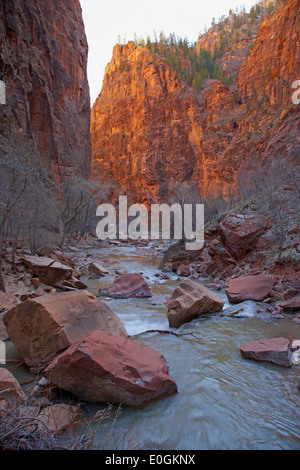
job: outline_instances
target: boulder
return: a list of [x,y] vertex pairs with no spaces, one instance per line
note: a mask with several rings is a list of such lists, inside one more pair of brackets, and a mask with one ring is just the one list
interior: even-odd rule
[[18,406],[26,401],[26,396],[23,391],[19,383],[16,379],[11,372],[6,369],[1,367],[0,370],[0,400],[4,400],[9,403],[13,406]]
[[54,285],[60,283],[64,281],[72,278],[73,270],[72,268],[50,258],[44,257],[25,255],[22,260],[26,267],[30,269],[34,275],[38,277],[41,282],[47,285]]
[[258,274],[259,275],[252,275],[242,276],[238,278],[230,280],[225,290],[227,296],[230,303],[235,304],[239,303],[243,301],[250,300],[261,301],[267,298],[268,295],[272,289],[274,281],[272,277]]
[[202,314],[212,313],[221,311],[224,305],[224,301],[217,295],[198,283],[189,279],[186,279],[180,283],[166,303],[168,310],[168,314],[169,326],[177,328],[184,323],[188,322],[196,318]]
[[284,310],[288,310],[295,311],[300,310],[300,296],[297,296],[287,300],[280,303],[280,307],[284,309]]
[[269,221],[263,219],[252,215],[254,214],[247,214],[237,213],[239,214],[229,213],[222,221],[220,225],[220,235],[227,250],[228,250],[235,260],[239,261],[245,257],[247,253],[253,249],[257,240],[269,227]]
[[102,277],[108,274],[108,270],[103,266],[99,263],[95,262],[92,262],[89,266],[89,274],[96,277]]
[[80,339],[54,360],[43,372],[44,376],[53,384],[70,392],[82,400],[90,402],[100,402],[121,403],[129,407],[142,408],[152,401],[177,393],[177,386],[173,379],[168,376],[168,368],[164,356],[155,350],[146,346],[141,345],[131,340],[99,331],[95,331]]
[[176,270],[178,276],[189,277],[190,275],[190,270],[189,266],[185,265],[181,264],[183,265],[181,265],[177,268],[177,272]]
[[250,342],[243,344],[240,348],[242,354],[245,358],[252,359],[258,361],[264,361],[287,367],[292,366],[292,352],[289,340],[285,338],[276,338],[272,339],[266,339],[255,341]]
[[29,299],[10,310],[4,316],[4,322],[9,336],[26,363],[34,373],[40,371],[50,363],[56,354],[68,347],[84,335],[94,330],[100,330],[126,337],[127,333],[121,321],[108,306],[86,291],[74,291],[58,294],[50,294],[33,299]]
[[113,283],[109,286],[105,288],[99,290],[99,295],[106,296],[116,298],[138,298],[153,297],[149,287],[140,273],[130,273],[128,274],[123,274],[116,277]]
[[38,426],[41,431],[45,430],[45,425],[52,432],[56,434],[61,434],[70,427],[75,425],[79,422],[81,414],[80,410],[77,407],[65,404],[56,404],[54,405],[48,406],[39,413],[38,418],[40,422]]

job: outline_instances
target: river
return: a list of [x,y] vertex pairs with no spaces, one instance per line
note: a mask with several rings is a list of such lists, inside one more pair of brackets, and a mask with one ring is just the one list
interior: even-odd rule
[[[152,305],[151,299],[114,299],[100,298],[108,304],[121,319],[133,340],[158,350],[164,355],[169,366],[169,375],[177,382],[178,394],[152,403],[142,410],[113,407],[110,417],[101,424],[93,424],[93,417],[97,411],[106,409],[103,404],[85,404],[86,416],[96,434],[95,445],[96,449],[191,450],[300,450],[300,408],[298,382],[300,375],[300,365],[289,368],[247,360],[241,356],[240,347],[243,343],[254,340],[284,336],[291,340],[300,338],[300,326],[286,314],[284,320],[276,320],[256,312],[258,305],[250,300],[238,306],[244,310],[236,318],[213,314],[181,326],[176,332],[196,332],[198,337],[190,336],[177,337],[170,334],[142,333],[150,329],[169,330],[166,306]],[[149,285],[154,296],[170,296],[179,282],[177,275],[171,272],[169,280],[161,280],[156,277],[159,259],[151,257],[151,246],[139,249],[130,246],[91,250],[93,257],[104,263],[110,274],[100,279],[82,278],[91,293],[98,293],[99,288],[111,283],[115,276],[115,271],[126,272],[141,272]],[[224,308],[229,307],[225,292],[221,291],[217,294],[226,301]]]
[[[243,343],[258,339],[284,336],[291,340],[300,338],[300,327],[287,314],[284,320],[275,320],[257,313],[258,306],[252,301],[243,302],[238,308],[243,308],[239,318],[226,317],[219,314],[211,315],[184,325],[177,332],[197,332],[197,338],[190,336],[177,337],[173,335],[154,333],[144,335],[139,334],[150,329],[169,329],[165,306],[153,306],[150,299],[112,299],[102,298],[122,320],[129,335],[135,335],[133,339],[162,353],[168,362],[170,376],[176,381],[179,394],[148,405],[144,410],[122,409],[112,429],[113,415],[107,426],[99,427],[97,443],[98,448],[142,449],[193,450],[251,450],[300,449],[300,409],[298,383],[300,376],[300,365],[289,369],[271,364],[255,362],[242,357],[240,347]],[[116,270],[131,272],[141,272],[149,285],[154,296],[171,295],[178,283],[177,274],[170,274],[171,280],[158,280],[156,276],[159,259],[142,255],[148,251],[144,247],[139,255],[133,247],[115,247],[108,253],[97,253],[100,260],[106,262],[107,269],[112,273]],[[91,292],[96,294],[100,288],[114,280],[113,275],[99,280],[82,279],[87,283]],[[224,309],[229,308],[225,292],[221,291],[217,294],[226,301]],[[89,411],[91,416],[98,406],[91,406]]]

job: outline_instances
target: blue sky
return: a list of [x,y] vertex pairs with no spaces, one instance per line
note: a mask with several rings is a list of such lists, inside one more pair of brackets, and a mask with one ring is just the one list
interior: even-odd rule
[[149,34],[153,39],[153,31],[159,32],[163,30],[167,37],[171,32],[182,37],[187,37],[191,43],[196,41],[200,32],[204,32],[205,25],[209,29],[213,17],[217,20],[224,15],[228,16],[229,10],[245,6],[247,13],[257,0],[241,0],[241,4],[236,0],[155,0],[141,1],[135,0],[115,0],[111,1],[95,0],[80,0],[89,44],[89,55],[88,70],[91,98],[91,105],[95,101],[101,90],[106,65],[110,62],[114,45],[118,42],[118,36],[126,37],[127,41],[134,39],[134,34],[145,37]]

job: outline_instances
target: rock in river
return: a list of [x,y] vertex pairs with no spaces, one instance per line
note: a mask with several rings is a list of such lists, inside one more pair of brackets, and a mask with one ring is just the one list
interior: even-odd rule
[[169,326],[177,328],[184,323],[188,322],[202,314],[211,313],[221,311],[224,305],[224,301],[217,295],[198,283],[189,279],[180,282],[180,286],[176,288],[166,304],[168,311]]
[[273,363],[279,365],[288,367],[292,366],[292,352],[289,340],[285,338],[275,338],[271,339],[264,339],[256,341],[249,342],[244,344],[240,347],[241,352],[245,358],[252,359],[258,361],[264,361]]
[[142,408],[152,401],[177,393],[177,386],[173,379],[168,375],[169,371],[164,356],[157,351],[149,347],[141,345],[134,341],[107,333],[99,331],[95,331],[80,339],[54,360],[43,372],[46,378],[53,384],[72,393],[80,399],[91,402],[100,402],[121,403],[129,407]]
[[106,296],[114,298],[138,298],[153,297],[149,287],[140,273],[129,273],[117,276],[114,281],[111,285],[98,291],[101,296]]
[[300,312],[300,295],[293,298],[287,300],[280,303],[280,307],[281,307],[285,310],[297,311],[298,309]]
[[26,300],[4,314],[3,320],[10,338],[20,353],[26,363],[30,367],[32,372],[38,372],[47,366],[53,359],[55,355],[68,347],[84,335],[95,330],[101,330],[121,336],[127,337],[127,333],[121,321],[117,316],[105,303],[101,302],[94,296],[86,291],[74,291],[66,293],[51,294],[33,299]]
[[264,300],[272,289],[274,281],[272,277],[259,274],[257,275],[252,275],[242,276],[238,278],[230,280],[226,288],[226,294],[230,303],[235,304],[248,300],[260,301]]

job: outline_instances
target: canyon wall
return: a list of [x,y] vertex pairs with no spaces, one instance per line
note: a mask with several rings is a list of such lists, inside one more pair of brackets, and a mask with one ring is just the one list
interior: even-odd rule
[[94,162],[101,162],[101,176],[110,182],[112,178],[120,184],[121,188],[134,198],[138,197],[139,203],[152,202],[159,197],[159,191],[163,191],[165,186],[179,179],[192,179],[198,156],[199,137],[202,133],[201,129],[200,114],[193,92],[180,84],[174,72],[161,60],[154,61],[147,47],[136,47],[132,41],[125,46],[115,45],[112,61],[106,68],[102,92],[92,108],[91,129]]
[[[183,82],[161,54],[152,55],[148,48],[131,43],[115,46],[112,59],[106,69],[102,90],[93,107],[91,116],[92,160],[94,175],[104,182],[114,183],[117,194],[124,192],[136,202],[146,203],[166,201],[169,189],[174,183],[197,182],[201,193],[205,197],[221,195],[228,198],[236,190],[240,172],[253,160],[266,167],[278,158],[294,158],[299,152],[299,108],[292,103],[292,81],[299,78],[299,0],[287,0],[261,22],[260,18],[251,22],[246,13],[238,23],[240,41],[236,38],[224,43],[215,60],[227,76],[233,74],[231,82],[224,80],[206,79],[198,91]],[[200,38],[195,50],[215,48],[212,39],[216,37],[214,28]],[[242,36],[246,24],[250,27],[246,37]],[[252,93],[254,82],[256,93]]]
[[6,83],[6,106],[0,106],[0,134],[3,140],[22,135],[29,137],[35,144],[41,156],[49,165],[58,183],[74,174],[85,178],[90,176],[91,147],[90,134],[90,100],[87,76],[87,62],[88,48],[79,0],[54,0],[50,1],[32,0],[0,0],[0,79]]

